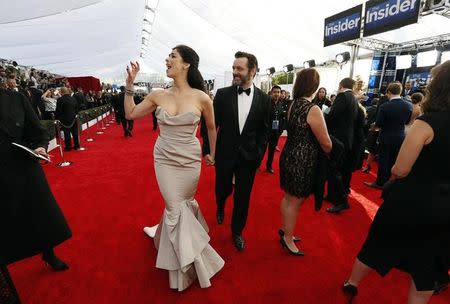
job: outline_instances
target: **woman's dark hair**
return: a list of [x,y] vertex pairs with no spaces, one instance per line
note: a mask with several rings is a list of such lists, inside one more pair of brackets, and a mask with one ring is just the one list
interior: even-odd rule
[[437,112],[450,111],[450,85],[449,87],[450,79],[450,60],[448,60],[431,70],[432,79],[426,90],[425,100],[422,105],[423,113],[432,112]]
[[[320,87],[318,90],[318,91],[323,90],[324,90],[325,94],[324,99],[327,99],[327,91],[325,87]],[[318,93],[317,96],[318,98]]]
[[177,50],[184,62],[190,64],[188,71],[187,80],[190,87],[201,90],[201,91],[206,92],[204,80],[198,68],[199,64],[199,57],[197,53],[191,48],[185,45],[178,45],[172,49]]
[[293,95],[294,101],[302,97],[308,97],[312,95],[317,89],[320,83],[320,76],[318,72],[313,68],[304,69],[297,73],[295,83],[293,89]]
[[422,93],[418,92],[417,92],[411,95],[411,101],[413,105],[415,105],[421,103],[423,101],[424,95]]

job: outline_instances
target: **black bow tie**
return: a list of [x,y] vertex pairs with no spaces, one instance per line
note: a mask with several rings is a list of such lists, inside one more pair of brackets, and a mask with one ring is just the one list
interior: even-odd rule
[[244,91],[247,95],[248,96],[249,96],[251,92],[251,88],[246,89],[244,90],[243,88],[239,87],[238,89],[238,93],[239,95],[243,93]]

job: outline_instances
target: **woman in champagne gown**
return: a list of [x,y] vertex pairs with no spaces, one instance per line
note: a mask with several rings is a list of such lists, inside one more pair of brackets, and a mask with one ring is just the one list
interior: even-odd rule
[[[174,48],[166,60],[167,70],[167,76],[174,79],[174,86],[168,90],[151,92],[140,105],[135,105],[133,101],[132,85],[139,69],[139,63],[131,63],[131,68],[127,68],[128,76],[125,103],[125,110],[127,119],[135,119],[151,113],[156,109],[156,115],[160,129],[160,133],[154,148],[154,164],[158,185],[165,202],[165,208],[154,238],[155,245],[158,251],[156,267],[169,270],[169,284],[171,288],[181,291],[189,287],[197,278],[202,288],[211,286],[210,279],[224,266],[224,261],[209,244],[208,228],[205,220],[194,197],[197,189],[201,167],[201,149],[199,141],[195,135],[201,116],[205,119],[212,151],[215,151],[216,134],[214,120],[212,101],[204,91],[203,84],[203,79],[198,69],[199,58],[195,51],[186,46],[181,45]],[[214,153],[206,159],[208,165],[214,164]]]

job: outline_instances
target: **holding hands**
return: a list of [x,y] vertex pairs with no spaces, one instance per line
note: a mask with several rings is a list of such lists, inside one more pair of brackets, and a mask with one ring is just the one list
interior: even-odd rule
[[205,157],[206,165],[209,166],[213,166],[215,163],[214,157],[209,154],[208,153]]

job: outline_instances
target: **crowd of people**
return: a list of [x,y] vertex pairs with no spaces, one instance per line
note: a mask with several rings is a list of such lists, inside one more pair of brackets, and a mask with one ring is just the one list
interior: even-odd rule
[[[298,246],[299,236],[294,235],[300,208],[307,198],[314,194],[316,210],[320,209],[324,199],[334,204],[325,210],[332,215],[351,208],[349,199],[352,175],[355,170],[371,171],[371,161],[378,160],[377,180],[366,185],[383,190],[383,200],[349,275],[341,287],[350,302],[357,295],[360,282],[373,270],[384,276],[394,267],[407,272],[411,278],[408,300],[409,304],[427,303],[432,294],[448,285],[450,265],[450,169],[447,156],[450,151],[450,88],[450,60],[432,69],[432,81],[423,93],[410,92],[407,82],[404,89],[400,82],[390,82],[384,95],[369,102],[364,93],[361,82],[348,78],[341,79],[336,95],[328,97],[326,88],[320,87],[320,73],[314,68],[303,69],[297,73],[292,98],[278,86],[273,86],[268,96],[252,83],[258,69],[257,56],[246,52],[236,52],[233,64],[233,84],[217,91],[213,100],[206,92],[202,75],[198,69],[200,58],[192,48],[184,45],[174,47],[166,60],[166,75],[175,81],[170,89],[153,91],[145,97],[135,95],[134,82],[140,68],[137,62],[127,67],[126,85],[112,100],[118,121],[122,123],[125,137],[132,137],[133,121],[152,114],[159,125],[159,135],[154,148],[154,163],[158,186],[165,202],[165,208],[159,224],[143,229],[153,239],[157,252],[156,267],[169,271],[169,287],[181,291],[197,280],[202,288],[211,286],[210,279],[223,268],[225,261],[209,243],[208,228],[195,197],[201,171],[202,155],[206,164],[215,167],[216,222],[223,225],[227,200],[233,193],[233,207],[230,230],[231,242],[239,252],[245,251],[246,243],[244,235],[255,177],[267,150],[266,171],[274,174],[273,161],[280,135],[287,130],[287,139],[280,154],[279,181],[284,194],[280,204],[279,243],[289,254],[300,257],[305,254]],[[5,212],[0,213],[0,222],[7,251],[0,251],[1,274],[8,283],[11,296],[17,296],[6,268],[9,263],[40,252],[55,270],[65,270],[69,266],[55,256],[52,248],[71,236],[70,230],[49,189],[41,169],[35,161],[24,162],[24,156],[15,153],[10,143],[16,141],[26,143],[38,153],[46,154],[46,145],[42,140],[42,133],[33,103],[22,94],[3,88],[0,92],[0,148],[1,183],[9,186],[2,190],[7,202]],[[37,198],[47,205],[40,210],[40,220],[47,220],[51,230],[37,230],[47,237],[40,237],[38,242],[32,236],[24,248],[16,243],[22,232],[9,216],[17,204],[23,206],[21,221],[35,216],[23,202]],[[80,103],[67,86],[62,86],[60,99],[50,89],[42,94],[48,115],[60,116],[58,105],[63,97],[64,107],[77,109]],[[23,165],[32,168],[26,180],[36,184],[34,198],[12,196],[18,189],[13,172]],[[17,121],[10,121],[6,114],[10,109],[8,103],[13,98],[18,98]],[[201,124],[202,147],[196,136],[196,129]],[[370,153],[363,168],[366,147]],[[13,127],[16,122],[21,130]]]

